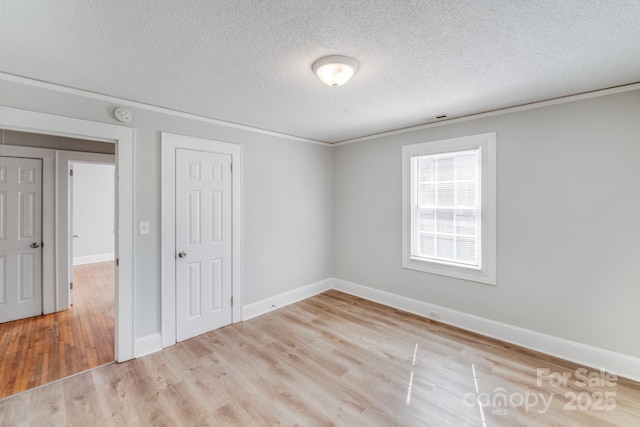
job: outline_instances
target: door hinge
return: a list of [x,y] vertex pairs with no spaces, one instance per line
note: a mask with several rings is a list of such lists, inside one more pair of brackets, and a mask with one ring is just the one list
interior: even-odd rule
[[73,290],[73,282],[70,282],[70,289]]
[[233,306],[233,296],[231,296],[231,306]]
[[119,266],[119,258],[116,258],[116,266]]
[[70,169],[70,176],[73,176],[73,169]]

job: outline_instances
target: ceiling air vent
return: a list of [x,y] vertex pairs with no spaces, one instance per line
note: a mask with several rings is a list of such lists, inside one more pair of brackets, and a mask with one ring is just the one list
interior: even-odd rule
[[427,117],[421,119],[421,122],[425,123],[429,123],[433,122],[447,118],[447,116],[446,114],[442,114],[442,115]]

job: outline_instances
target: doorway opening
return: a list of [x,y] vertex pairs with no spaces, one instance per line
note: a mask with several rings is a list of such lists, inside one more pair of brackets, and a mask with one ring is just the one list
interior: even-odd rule
[[[32,276],[41,280],[39,312],[16,317],[38,316],[0,323],[0,398],[8,396],[115,360],[117,339],[115,310],[116,280],[116,216],[115,144],[38,134],[5,131],[5,145],[2,153],[17,155],[19,159],[36,158],[49,168],[39,176],[42,188],[40,208],[41,222],[33,227],[42,229],[42,253],[38,253],[44,267],[51,264],[54,268],[42,268],[42,273],[33,269]],[[45,232],[45,224],[54,224],[55,233]],[[19,274],[25,275],[29,270],[21,265]],[[95,152],[69,151],[78,148]],[[80,234],[81,229],[84,239],[78,244]]]
[[[74,278],[77,272],[91,273],[93,264],[108,264],[115,268],[115,240],[114,236],[115,228],[115,165],[111,156],[103,156],[105,163],[73,161],[68,161],[69,177],[68,184],[69,206],[68,213],[69,231],[71,237],[68,241],[69,253],[68,262],[70,282],[69,299],[70,304],[74,305],[74,290],[78,290],[81,283]],[[111,299],[113,299],[113,279],[111,281]]]
[[[241,233],[242,201],[242,149],[240,145],[162,132],[161,137],[161,166],[162,170],[161,193],[162,241],[161,253],[162,327],[162,347],[169,347],[177,342],[227,324],[241,321],[242,293],[242,238]],[[193,226],[201,222],[204,226]]]

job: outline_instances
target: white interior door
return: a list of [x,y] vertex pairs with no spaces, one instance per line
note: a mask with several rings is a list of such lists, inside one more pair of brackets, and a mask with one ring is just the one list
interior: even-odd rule
[[41,251],[42,239],[42,159],[34,159],[6,157],[0,160],[0,323],[35,316],[42,314],[42,280],[41,273],[42,255]]
[[177,341],[181,341],[221,327],[230,324],[232,320],[232,254],[231,155],[181,149],[176,149],[176,325]]

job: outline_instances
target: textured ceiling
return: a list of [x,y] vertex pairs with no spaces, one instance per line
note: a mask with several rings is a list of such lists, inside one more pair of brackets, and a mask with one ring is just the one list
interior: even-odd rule
[[[0,71],[277,132],[327,142],[335,142],[425,123],[421,119],[442,114],[455,117],[640,81],[640,1],[550,0],[460,0],[456,1],[344,0],[195,1],[77,0],[58,1],[2,0],[0,7]],[[360,70],[348,84],[337,89],[323,85],[311,71],[311,64],[319,57],[330,54],[348,55],[360,62]]]

